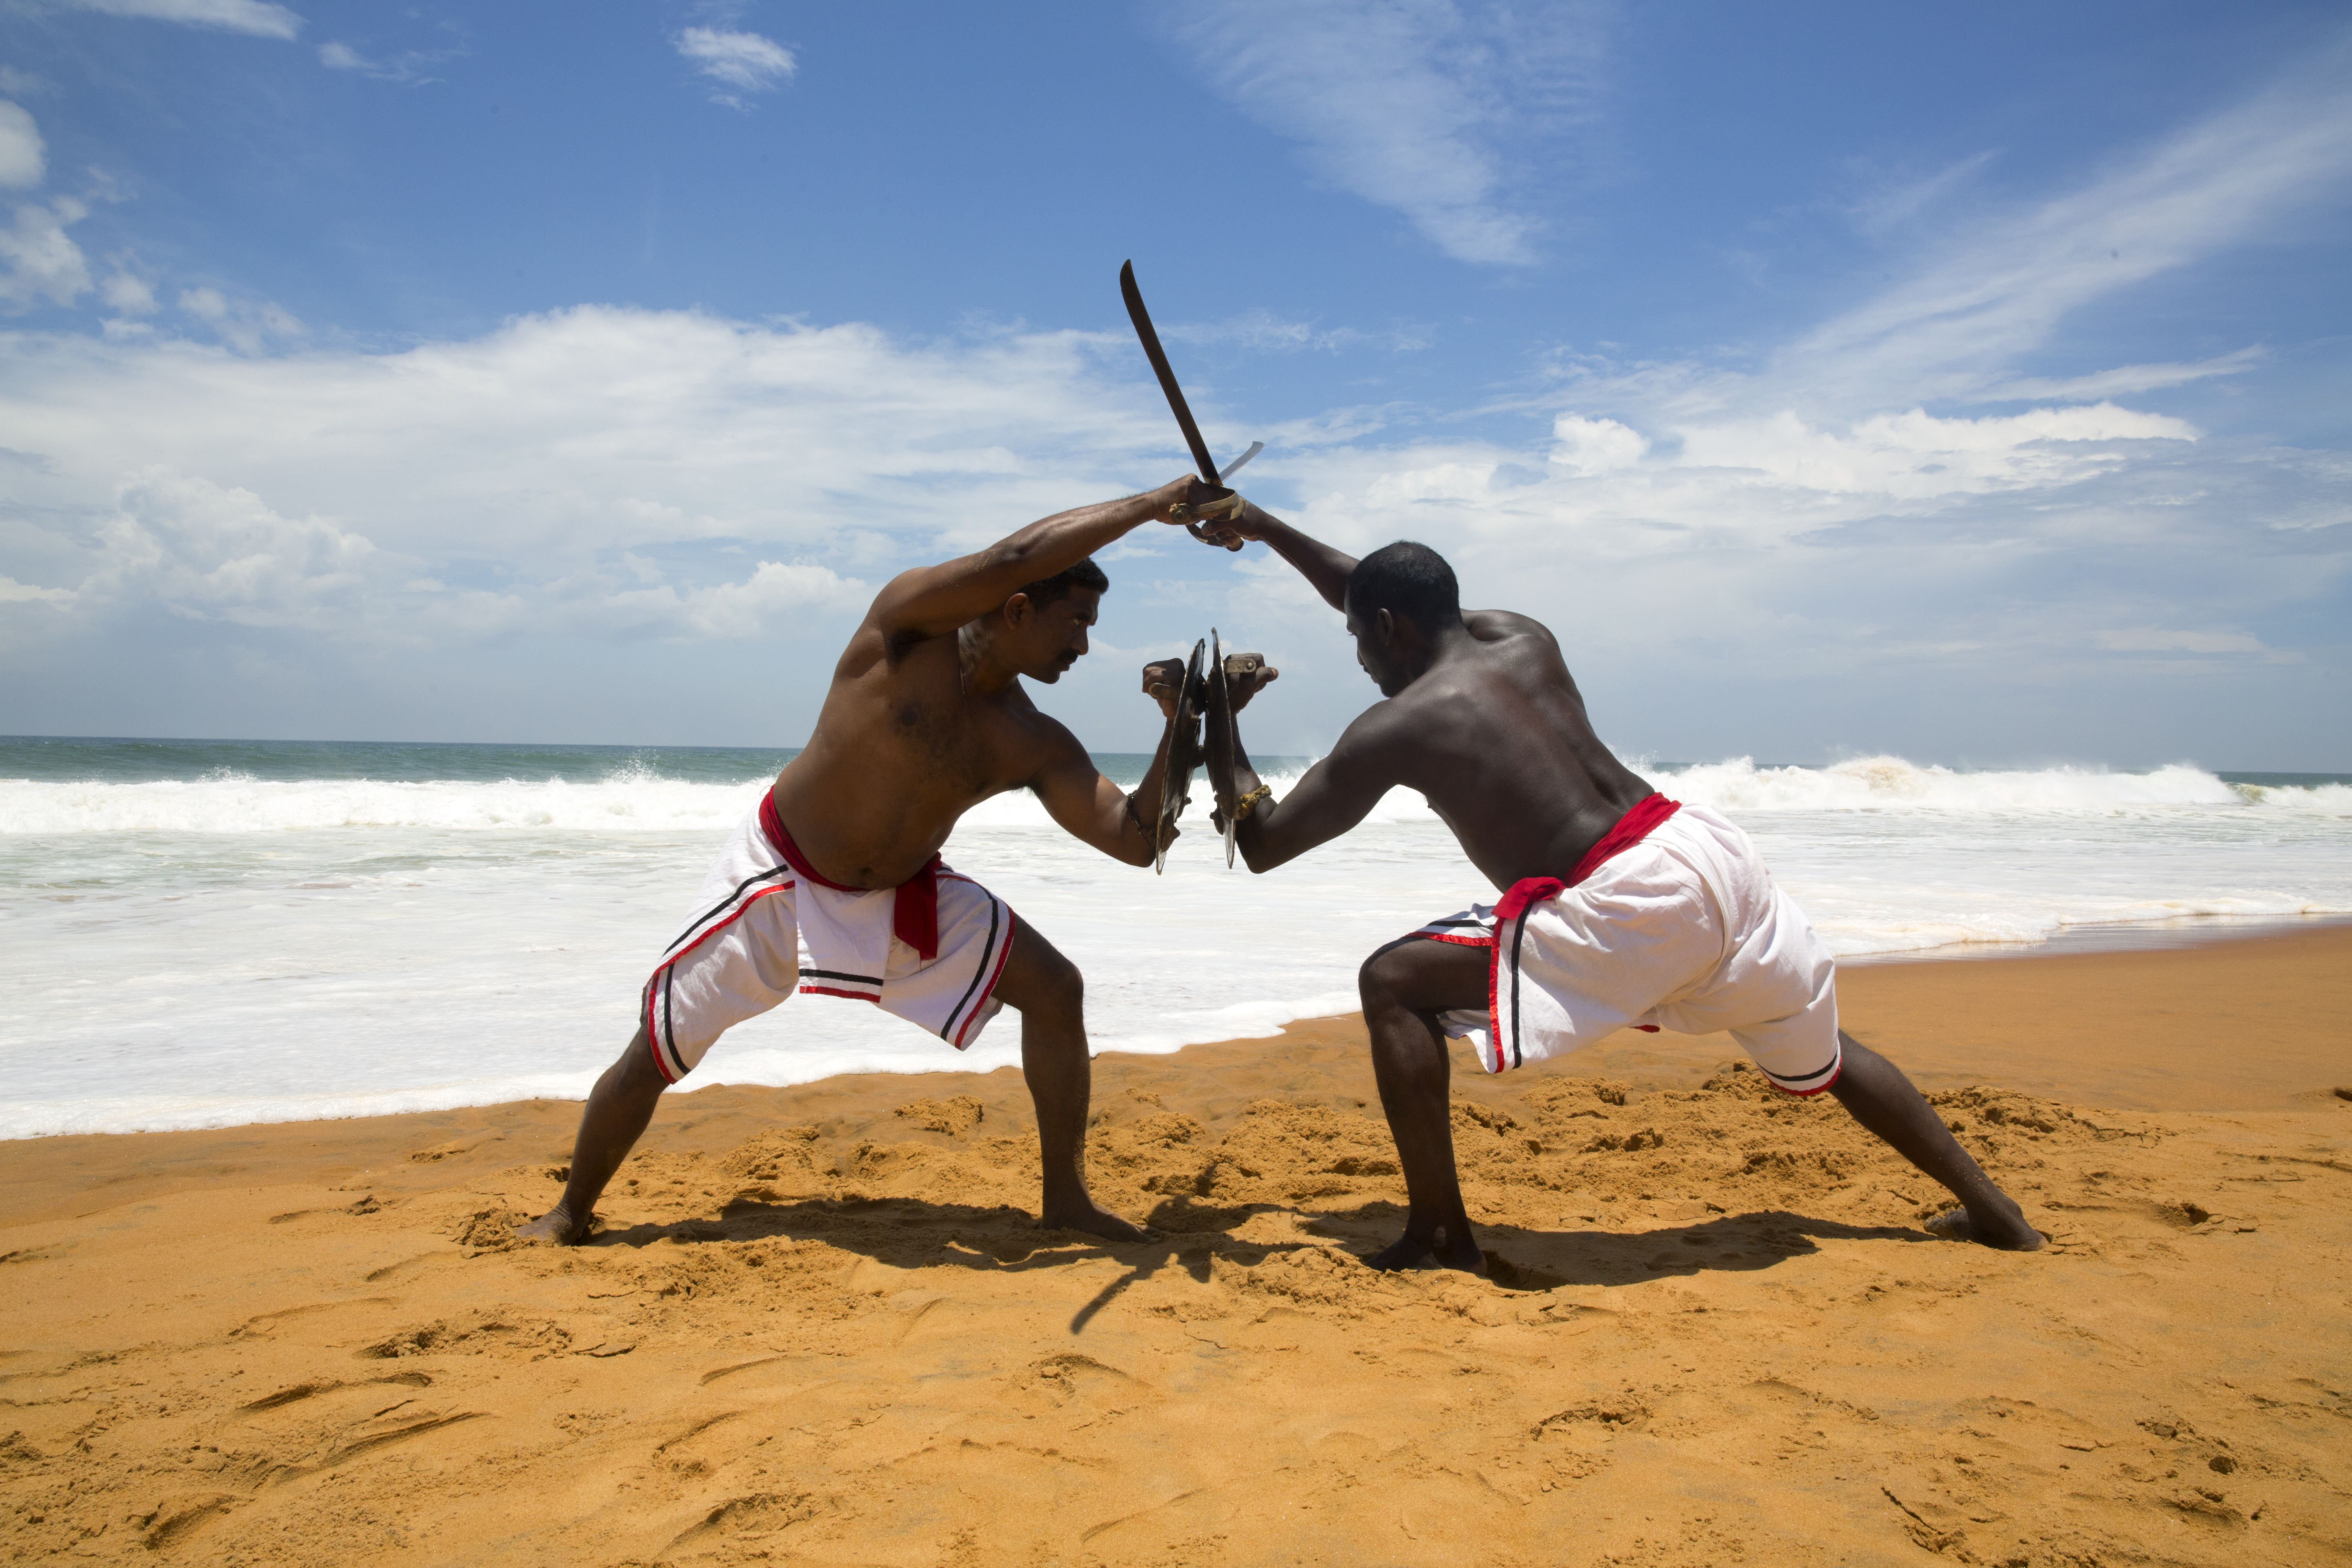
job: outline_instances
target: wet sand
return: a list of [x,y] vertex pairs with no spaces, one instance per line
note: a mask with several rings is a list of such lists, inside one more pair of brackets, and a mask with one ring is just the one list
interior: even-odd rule
[[1375,1275],[1355,1261],[1400,1223],[1402,1194],[1355,1018],[1158,1058],[1099,1058],[1090,1160],[1097,1196],[1157,1228],[1155,1242],[1116,1248],[1034,1226],[1035,1141],[1018,1074],[847,1077],[793,1089],[719,1089],[670,1098],[584,1248],[515,1247],[510,1226],[552,1201],[579,1108],[556,1101],[350,1121],[0,1143],[0,1552],[31,1558],[272,1563],[2352,1563],[2352,931],[2338,928],[2195,949],[1851,968],[1841,979],[1847,1027],[1907,1068],[2055,1244],[2020,1258],[1929,1238],[1937,1194],[1830,1104],[1772,1096],[1722,1037],[1620,1036],[1571,1060],[1491,1079],[1457,1060],[1456,1141],[1496,1279]]

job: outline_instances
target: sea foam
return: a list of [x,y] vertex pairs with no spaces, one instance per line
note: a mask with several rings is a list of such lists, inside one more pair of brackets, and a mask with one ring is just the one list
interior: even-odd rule
[[[268,781],[222,771],[186,780],[124,782],[0,779],[0,834],[165,833],[267,833],[310,829],[425,829],[448,832],[723,832],[756,802],[765,778],[724,784],[683,781],[634,767],[596,781],[539,780],[381,782],[365,780]],[[1821,767],[1759,767],[1747,757],[1706,765],[1648,767],[1646,776],[1664,794],[1733,815],[1796,812],[2098,813],[2170,808],[2244,809],[2352,817],[2352,786],[2236,785],[2185,763],[2138,774],[2075,767],[1967,773],[1878,755]],[[961,832],[1051,827],[1050,819],[1034,795],[1016,791],[982,803],[963,818]],[[1395,789],[1366,819],[1372,824],[1435,821],[1418,795]],[[1277,796],[1296,784],[1297,771],[1270,773]]]
[[[629,1037],[646,971],[690,911],[715,845],[756,801],[777,758],[745,756],[684,779],[658,766],[571,763],[572,777],[494,774],[520,759],[471,753],[468,780],[296,777],[282,755],[170,779],[58,776],[0,779],[1,1136],[199,1126],[580,1094]],[[1819,768],[1759,766],[1748,759],[1642,769],[1664,792],[1738,820],[1841,959],[2033,942],[2071,928],[2217,916],[2278,918],[2352,911],[2352,787],[2233,784],[2187,763],[2137,773],[2064,767],[1974,773],[1875,756]],[[1201,784],[1163,877],[1117,863],[1069,838],[1025,792],[992,798],[968,815],[945,849],[950,861],[991,886],[1086,973],[1089,1036],[1097,1049],[1162,1053],[1196,1041],[1271,1036],[1291,1019],[1349,1011],[1363,955],[1426,920],[1495,896],[1417,794],[1393,791],[1357,829],[1263,878],[1226,868]],[[1019,1021],[1008,1014],[962,1055],[869,1005],[801,997],[730,1034],[688,1082],[793,1084],[844,1072],[1016,1067]],[[1297,764],[1271,773],[1278,796],[1296,786]]]

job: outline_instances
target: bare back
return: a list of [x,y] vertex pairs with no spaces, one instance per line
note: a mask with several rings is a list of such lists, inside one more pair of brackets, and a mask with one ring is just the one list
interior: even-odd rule
[[1379,785],[1402,784],[1420,791],[1455,834],[1468,857],[1499,889],[1529,876],[1563,876],[1627,809],[1652,792],[1649,784],[1621,763],[1593,732],[1580,692],[1549,629],[1531,618],[1507,612],[1465,612],[1466,636],[1450,639],[1442,655],[1417,680],[1356,720],[1324,765]]

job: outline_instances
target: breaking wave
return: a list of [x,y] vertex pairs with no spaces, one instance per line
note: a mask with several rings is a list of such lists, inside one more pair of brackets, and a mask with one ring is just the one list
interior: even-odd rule
[[[765,778],[732,783],[689,782],[634,766],[596,780],[482,781],[265,780],[222,768],[193,779],[131,782],[0,779],[0,836],[102,833],[258,833],[309,830],[401,829],[498,832],[718,832],[731,826],[757,799]],[[2076,767],[1969,773],[1880,755],[1818,768],[1759,766],[1748,757],[1692,766],[1649,766],[1646,776],[1670,795],[1738,816],[1811,812],[2039,813],[2263,812],[2352,818],[2352,785],[2234,784],[2202,768],[2179,763],[2137,774]],[[1018,792],[985,802],[965,817],[962,832],[1047,828],[1051,823],[1035,797]],[[1373,810],[1370,822],[1429,822],[1433,817],[1418,795],[1398,789]],[[1298,770],[1268,774],[1279,795],[1297,784]],[[1195,780],[1194,808],[1205,805],[1205,786]]]

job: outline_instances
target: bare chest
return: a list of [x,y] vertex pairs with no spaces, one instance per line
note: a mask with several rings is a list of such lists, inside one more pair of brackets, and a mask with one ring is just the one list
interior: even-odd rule
[[967,695],[956,672],[950,669],[941,680],[934,671],[921,672],[925,679],[894,680],[883,694],[870,733],[877,752],[889,755],[903,777],[941,795],[970,804],[1015,786],[1034,770],[1023,766],[1024,727],[1000,697]]

